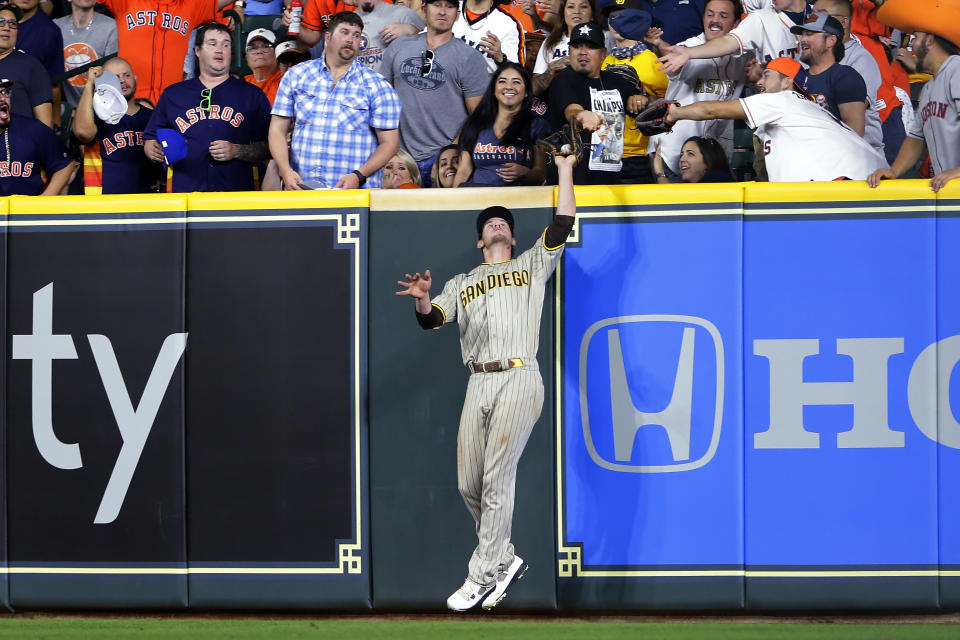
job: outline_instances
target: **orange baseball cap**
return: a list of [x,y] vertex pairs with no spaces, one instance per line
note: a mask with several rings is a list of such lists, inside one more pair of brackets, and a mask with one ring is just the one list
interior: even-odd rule
[[810,96],[805,90],[797,81],[797,76],[804,69],[798,60],[787,57],[780,57],[769,61],[766,66],[767,69],[771,69],[780,73],[792,79],[795,90],[809,98]]

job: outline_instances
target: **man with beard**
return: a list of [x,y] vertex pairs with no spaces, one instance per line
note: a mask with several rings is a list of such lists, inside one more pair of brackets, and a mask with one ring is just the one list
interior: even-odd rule
[[[19,195],[58,195],[67,183],[75,166],[62,143],[49,127],[36,119],[13,114],[11,99],[14,82],[8,79],[0,79],[0,196]],[[50,178],[44,185],[43,172]]]
[[[571,32],[569,53],[570,67],[560,72],[551,84],[548,102],[552,116],[554,128],[558,129],[574,117],[582,128],[581,146],[589,151],[592,147],[589,162],[580,162],[574,171],[577,184],[612,184],[620,182],[620,173],[623,169],[622,154],[626,114],[634,116],[646,106],[648,99],[638,88],[619,75],[600,69],[606,56],[603,31],[598,23],[588,22],[577,25]],[[647,163],[645,156],[633,159]]]
[[[84,153],[84,185],[86,194],[111,194],[144,193],[152,191],[160,175],[156,166],[147,159],[143,151],[143,133],[151,115],[151,110],[140,106],[134,98],[137,87],[137,79],[128,62],[120,58],[112,58],[102,67],[91,68],[87,75],[87,82],[81,95],[72,124],[73,133],[80,142],[86,145],[96,141]],[[94,109],[95,79],[104,72],[115,74],[120,84],[122,94],[127,103],[126,113],[113,125],[96,116]]]
[[760,64],[765,64],[772,59],[780,57],[797,57],[799,50],[797,36],[790,32],[791,27],[804,23],[812,11],[806,0],[770,0],[770,4],[751,12],[734,28],[724,35],[699,45],[688,47],[676,45],[660,48],[667,54],[659,59],[663,64],[661,70],[668,74],[677,74],[689,60],[716,58],[731,55],[741,55],[752,50]]
[[172,191],[177,192],[208,191],[246,191],[255,189],[255,165],[270,157],[266,140],[269,121],[270,104],[262,90],[229,74],[231,58],[232,38],[227,27],[214,21],[198,27],[195,48],[199,70],[198,77],[171,85],[162,94],[144,132],[144,150],[148,158],[158,163],[164,162],[163,149],[157,139],[157,129],[174,128],[187,140],[187,156],[172,165],[173,171]]
[[20,9],[12,4],[0,5],[0,77],[13,81],[11,105],[14,114],[25,117],[33,117],[41,121],[49,127],[53,126],[52,90],[49,76],[41,63],[33,57],[17,49],[19,26]]
[[849,180],[863,180],[875,170],[886,167],[885,157],[855,132],[813,101],[795,82],[802,66],[796,59],[783,57],[768,62],[758,85],[762,92],[739,100],[698,102],[683,106],[671,105],[664,119],[669,125],[681,120],[744,119],[760,140],[770,182],[792,182]]
[[844,32],[842,24],[835,18],[824,13],[814,13],[806,23],[792,28],[793,33],[800,36],[801,62],[810,66],[800,82],[801,87],[823,107],[862,136],[876,149],[883,151],[882,132],[878,115],[872,110],[871,127],[867,130],[868,99],[866,85],[861,75],[850,66],[839,64],[845,54],[843,39]]
[[481,605],[484,610],[492,609],[506,596],[508,588],[523,576],[529,565],[515,552],[511,539],[517,465],[542,408],[544,389],[537,361],[538,345],[545,287],[561,256],[576,213],[573,172],[576,156],[555,157],[559,178],[555,220],[527,251],[514,259],[514,218],[511,210],[495,205],[481,211],[476,220],[477,246],[483,253],[483,263],[467,273],[453,276],[433,300],[430,295],[431,271],[406,276],[397,295],[413,298],[417,321],[423,329],[437,329],[451,322],[458,323],[463,363],[470,373],[458,431],[457,454],[458,489],[475,523],[478,543],[468,562],[468,575],[462,586],[447,599],[448,609],[463,612]]
[[[882,179],[897,178],[913,168],[922,157],[925,151],[929,150],[933,177],[929,183],[933,191],[938,191],[949,181],[960,177],[960,57],[957,45],[944,37],[928,31],[916,31],[911,45],[917,60],[919,70],[933,75],[932,79],[925,84],[921,92],[916,117],[891,168],[876,171],[868,179],[870,186],[876,187]],[[956,25],[942,22],[935,24],[931,22],[926,28],[949,33]]]
[[[717,58],[691,60],[677,73],[670,75],[665,98],[682,104],[710,100],[730,100],[739,98],[744,88],[746,56],[725,55]],[[692,121],[684,120],[676,124],[671,132],[658,135],[651,139],[651,145],[657,146],[666,172],[671,176],[679,176],[679,162],[682,145],[688,138],[696,136],[715,139],[720,142],[729,158],[733,148],[733,120]],[[703,33],[678,44],[687,47],[694,47],[727,35],[739,22],[743,11],[739,0],[708,0],[702,17]]]
[[[397,94],[384,78],[361,63],[357,57],[362,38],[363,22],[355,12],[342,11],[333,16],[324,35],[325,44],[323,57],[292,66],[283,77],[274,104],[269,130],[270,150],[285,188],[296,190],[304,187],[349,189],[381,187],[381,169],[399,149],[399,124],[402,105]],[[287,135],[295,117],[292,141],[288,152]]]
[[425,32],[396,41],[385,52],[380,71],[397,91],[404,106],[400,123],[401,146],[416,160],[422,177],[431,176],[431,168],[439,150],[454,141],[467,115],[476,107],[487,87],[489,76],[485,58],[462,40],[454,37],[452,28],[459,15],[459,6],[456,0],[425,0],[422,9],[427,27]]

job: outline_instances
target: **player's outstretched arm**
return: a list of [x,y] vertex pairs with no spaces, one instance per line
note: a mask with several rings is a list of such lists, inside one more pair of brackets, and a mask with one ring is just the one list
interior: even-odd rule
[[409,274],[405,274],[406,281],[397,281],[397,284],[401,286],[401,290],[395,293],[399,296],[410,296],[414,298],[417,312],[423,315],[431,314],[432,306],[430,300],[429,292],[432,282],[431,274],[428,268],[422,275],[418,272],[413,275]]
[[702,45],[691,47],[673,46],[668,53],[657,60],[661,63],[660,70],[667,74],[674,74],[679,72],[690,59],[700,59],[715,58],[740,52],[740,46],[738,40],[729,33],[719,38],[716,38]]
[[554,156],[554,161],[557,167],[558,173],[558,194],[556,215],[575,216],[576,212],[576,206],[573,176],[573,169],[577,162],[576,154],[567,156]]
[[936,175],[931,179],[930,184],[931,189],[935,192],[939,191],[942,188],[950,181],[954,179],[960,178],[960,166],[959,166],[952,169],[944,171]]
[[867,179],[868,185],[874,188],[878,186],[881,180],[888,179],[896,179],[911,169],[923,156],[926,150],[926,146],[925,141],[907,136],[904,140],[891,168],[887,169],[879,169],[873,172]]

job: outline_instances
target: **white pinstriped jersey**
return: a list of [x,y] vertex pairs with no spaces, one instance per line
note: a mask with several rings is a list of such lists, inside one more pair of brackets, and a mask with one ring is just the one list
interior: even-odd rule
[[463,363],[492,361],[510,358],[522,358],[526,364],[536,364],[545,286],[553,272],[562,253],[564,244],[554,248],[545,247],[545,231],[532,247],[514,259],[496,264],[483,263],[467,273],[454,276],[445,285],[441,294],[431,301],[443,314],[445,323],[458,321]]
[[[736,99],[741,95],[745,80],[744,73],[745,57],[729,55],[716,58],[689,60],[677,75],[670,75],[665,99],[674,100],[683,105],[704,101]],[[681,120],[676,123],[671,132],[658,135],[651,140],[653,149],[659,142],[663,160],[673,173],[679,173],[678,164],[682,145],[690,136],[700,136],[720,140],[729,138],[732,147],[732,120],[707,120],[703,121]],[[679,44],[689,47],[706,44],[705,34],[701,34]]]
[[874,171],[888,166],[883,155],[856,133],[826,110],[797,92],[784,91],[776,93],[761,93],[740,99],[748,124],[763,143],[766,167],[771,182],[829,181],[844,177],[854,180],[864,180]]
[[524,60],[524,41],[523,28],[517,20],[496,5],[490,12],[474,21],[468,20],[461,1],[461,11],[453,26],[452,32],[454,36],[464,41],[483,55],[487,63],[488,68],[491,73],[495,71],[498,65],[491,56],[483,50],[481,40],[489,31],[499,38],[502,51],[506,59],[522,65]]
[[960,166],[960,56],[954,55],[946,59],[936,74],[922,89],[914,123],[907,133],[910,137],[925,140],[930,155],[932,168],[935,174]]
[[741,54],[750,51],[755,51],[758,62],[762,64],[779,57],[790,57],[799,59],[799,37],[789,31],[795,24],[786,14],[768,6],[750,13],[735,27],[729,32],[738,42]]

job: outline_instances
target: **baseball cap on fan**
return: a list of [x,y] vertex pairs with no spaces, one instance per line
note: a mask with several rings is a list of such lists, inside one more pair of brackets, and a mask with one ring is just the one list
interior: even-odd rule
[[811,97],[798,82],[798,75],[803,71],[803,67],[797,60],[787,57],[780,57],[769,61],[766,66],[766,69],[770,69],[778,72],[792,79],[793,81],[794,90],[809,98]]
[[836,18],[825,13],[813,12],[804,24],[791,27],[790,32],[796,35],[802,35],[805,31],[814,32],[819,32],[835,36],[842,40],[844,36],[843,26]]
[[586,42],[591,44],[597,48],[605,48],[605,40],[601,26],[595,22],[585,22],[574,27],[570,36],[569,43],[570,46],[582,42]]
[[273,31],[263,28],[259,28],[251,31],[248,35],[246,41],[246,46],[249,47],[252,41],[258,38],[265,40],[273,46],[276,42],[276,36]]
[[117,124],[127,111],[128,105],[123,95],[118,75],[108,71],[104,71],[94,81],[93,109],[98,118],[111,125]]
[[653,22],[652,15],[647,11],[636,9],[624,9],[617,12],[609,18],[609,23],[617,33],[628,40],[642,41]]

